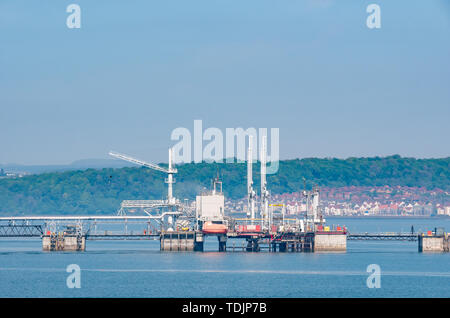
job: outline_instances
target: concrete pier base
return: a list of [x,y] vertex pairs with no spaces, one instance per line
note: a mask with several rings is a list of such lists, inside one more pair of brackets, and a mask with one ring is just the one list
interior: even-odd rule
[[418,246],[419,252],[449,252],[450,247],[449,242],[450,244],[449,237],[446,235],[442,236],[419,236],[418,239],[419,244]]
[[169,232],[161,234],[160,241],[160,251],[193,251],[195,243],[195,232]]
[[49,235],[42,237],[42,246],[44,251],[85,251],[86,243],[85,236],[65,235]]
[[344,233],[315,233],[314,237],[314,241],[313,248],[314,252],[329,251],[346,251],[347,241],[347,235]]

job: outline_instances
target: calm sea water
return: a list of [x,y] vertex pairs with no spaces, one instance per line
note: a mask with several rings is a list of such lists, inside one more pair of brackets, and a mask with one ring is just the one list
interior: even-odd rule
[[[41,240],[0,240],[0,297],[450,297],[450,253],[418,253],[417,242],[363,242],[349,241],[347,253],[253,253],[237,252],[217,253],[217,240],[212,238],[206,243],[206,253],[185,252],[181,253],[159,252],[159,241],[88,241],[86,252],[41,252]],[[430,230],[436,227],[444,227],[450,232],[450,219],[356,219],[328,219],[329,224],[347,225],[351,232],[400,231],[409,231],[412,224],[416,230]],[[66,285],[67,274],[66,267],[70,264],[78,264],[81,269],[81,289],[69,289]],[[369,274],[366,270],[369,264],[378,264],[381,269],[381,289],[370,289],[365,285]]]

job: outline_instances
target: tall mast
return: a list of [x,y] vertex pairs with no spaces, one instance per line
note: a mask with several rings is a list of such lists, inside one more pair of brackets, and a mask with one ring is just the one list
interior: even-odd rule
[[314,223],[315,221],[316,223],[318,219],[319,201],[319,191],[317,187],[314,187],[312,194],[313,216]]
[[253,161],[252,160],[252,137],[250,134],[249,139],[249,144],[247,158],[247,177],[248,199],[248,209],[247,216],[251,218],[252,220],[252,224],[253,224],[255,217],[255,197],[256,193],[253,189],[252,170]]
[[168,177],[166,181],[166,182],[168,185],[168,202],[169,204],[173,204],[174,203],[173,192],[173,185],[174,181],[173,176],[174,171],[173,166],[173,149],[171,148],[168,149],[169,153],[168,172]]
[[268,199],[269,193],[267,189],[266,172],[266,150],[267,136],[263,136],[262,138],[261,153],[261,216],[266,224],[268,223]]

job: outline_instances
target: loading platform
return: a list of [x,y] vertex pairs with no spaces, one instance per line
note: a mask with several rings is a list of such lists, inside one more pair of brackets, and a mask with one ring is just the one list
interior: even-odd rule
[[[93,240],[160,240],[161,251],[203,251],[205,238],[209,236],[217,236],[218,250],[222,252],[229,251],[237,251],[258,252],[262,251],[275,252],[294,252],[347,251],[347,241],[361,240],[388,241],[418,241],[418,252],[449,252],[450,240],[448,233],[413,233],[409,232],[351,233],[340,231],[283,232],[271,231],[263,232],[259,231],[251,232],[229,231],[225,234],[205,234],[200,231],[161,231],[151,225],[152,218],[144,216],[104,216],[98,217],[86,216],[78,217],[28,217],[0,218],[0,238],[42,238],[43,250],[50,251],[68,250],[79,251],[84,251],[86,247],[86,241]],[[110,223],[123,226],[123,230],[97,230],[97,224]],[[143,225],[145,229],[129,231],[128,226],[134,224],[133,222]],[[64,223],[68,229],[61,231],[55,230],[55,225],[58,221]]]

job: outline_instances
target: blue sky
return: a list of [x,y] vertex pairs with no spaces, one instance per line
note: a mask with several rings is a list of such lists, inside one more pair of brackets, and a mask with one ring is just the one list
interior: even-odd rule
[[[372,156],[397,154],[418,157],[449,157],[450,81],[450,3],[445,0],[415,1],[294,0],[278,1],[259,0],[83,1],[39,1],[1,0],[0,8],[0,163],[43,164],[62,164],[85,158],[107,158],[108,150],[116,150],[158,162],[167,161],[167,148],[174,143],[170,138],[171,131],[179,126],[193,129],[194,119],[202,119],[204,127],[280,128],[280,158]],[[66,7],[72,3],[80,4],[82,28],[77,30],[66,28]],[[381,6],[381,29],[368,29],[366,8],[372,2]]]

